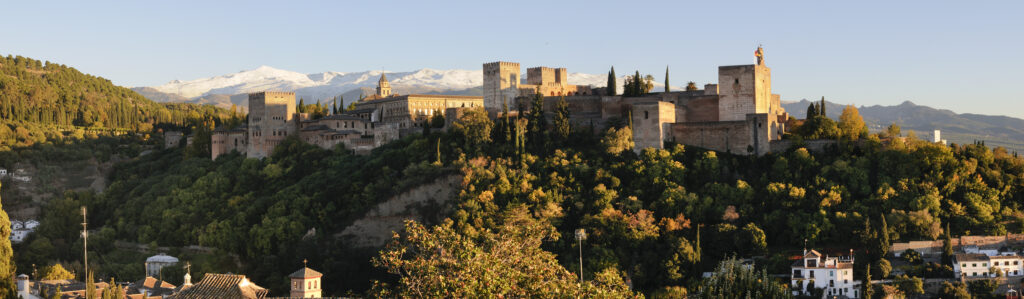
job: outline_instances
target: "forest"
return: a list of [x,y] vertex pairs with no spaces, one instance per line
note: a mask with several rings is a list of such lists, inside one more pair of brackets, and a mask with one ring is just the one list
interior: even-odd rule
[[127,88],[115,85],[107,79],[82,73],[75,69],[64,65],[17,56],[0,57],[0,141],[0,150],[8,150],[14,147],[25,147],[67,137],[81,139],[89,135],[117,135],[129,133],[147,134],[156,131],[171,129],[188,130],[197,122],[210,121],[218,123],[243,117],[241,111],[229,111],[209,105],[201,105],[182,103],[156,103]]
[[[99,241],[90,240],[90,262],[98,277],[137,278],[139,270],[123,259],[105,258],[116,239],[155,247],[199,245],[217,250],[193,264],[194,281],[207,272],[241,272],[278,294],[287,289],[286,275],[298,268],[304,258],[325,274],[325,294],[371,294],[383,297],[414,294],[464,294],[473,285],[472,294],[543,294],[559,281],[571,280],[581,266],[587,283],[579,292],[660,297],[689,293],[709,294],[722,287],[700,277],[732,258],[756,257],[758,267],[770,273],[785,273],[803,247],[856,252],[855,277],[890,278],[888,243],[900,240],[933,240],[961,235],[995,235],[1024,231],[1024,160],[1000,148],[990,149],[981,143],[949,146],[919,140],[893,126],[884,132],[868,134],[852,105],[837,122],[819,114],[791,131],[796,145],[789,150],[757,157],[734,155],[669,143],[662,149],[633,150],[629,122],[622,121],[600,133],[590,125],[572,124],[563,100],[552,118],[539,111],[524,111],[521,117],[488,118],[482,111],[469,111],[444,130],[412,135],[360,157],[343,148],[325,150],[293,138],[278,146],[269,158],[258,160],[231,153],[214,160],[186,154],[187,149],[169,149],[118,164],[105,193],[72,192],[46,206],[38,233],[15,249],[18,266],[80,263],[79,206],[87,206]],[[410,223],[387,248],[352,248],[333,236],[383,199],[446,174],[461,174],[465,178],[456,198],[447,206],[423,216],[427,223]],[[507,250],[532,253],[517,266],[499,264],[514,272],[523,269],[548,269],[550,275],[528,276],[516,285],[476,285],[473,278],[504,260],[480,252]],[[436,265],[425,248],[445,248],[481,259],[453,265]],[[948,265],[922,264],[906,271],[921,278],[948,275]],[[812,152],[799,145],[805,139],[836,139],[836,145]],[[450,282],[419,274],[453,268]],[[914,292],[914,277],[895,277],[910,286],[907,292]],[[577,228],[586,230],[588,237],[580,242],[573,237]]]

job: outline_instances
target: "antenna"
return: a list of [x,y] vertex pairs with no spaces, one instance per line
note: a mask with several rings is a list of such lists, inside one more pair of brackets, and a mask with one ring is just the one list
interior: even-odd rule
[[82,224],[83,228],[82,234],[83,238],[83,254],[84,272],[85,277],[87,277],[89,272],[88,271],[88,266],[87,243],[88,234],[87,227],[87,210],[85,206],[82,206],[81,209],[83,220]]

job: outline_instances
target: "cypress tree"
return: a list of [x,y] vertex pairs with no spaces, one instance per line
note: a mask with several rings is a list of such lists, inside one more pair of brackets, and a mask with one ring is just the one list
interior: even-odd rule
[[338,109],[336,96],[333,100],[332,107],[332,115],[339,114]]
[[880,257],[884,257],[887,254],[890,247],[890,242],[889,238],[888,227],[886,221],[885,215],[881,215],[881,222],[879,232],[878,231],[879,237],[879,248],[881,251],[879,255]]
[[945,228],[943,242],[943,250],[941,259],[943,264],[951,264],[952,262],[953,252],[949,227],[948,222]]
[[634,96],[637,96],[642,95],[643,87],[643,81],[637,69],[634,79],[633,83],[633,87]]
[[535,149],[540,150],[544,145],[543,139],[545,131],[547,130],[547,124],[543,109],[544,100],[544,96],[538,91],[534,96],[531,106],[529,119],[530,126],[529,130],[531,139],[535,141]]
[[863,298],[872,298],[873,296],[874,291],[871,285],[871,278],[870,263],[869,263],[865,265],[865,279],[863,283],[864,289],[862,293],[864,294]]
[[87,275],[86,281],[85,294],[85,298],[88,299],[96,299],[95,284],[93,274],[91,270]]
[[666,66],[665,81],[665,91],[666,93],[670,92],[669,77],[669,68],[670,67]]
[[819,115],[827,117],[826,110],[826,105],[824,96],[823,95],[819,106]]
[[805,120],[806,119],[810,119],[817,115],[817,109],[815,103],[811,102],[807,109]]
[[560,142],[564,142],[568,137],[571,132],[570,113],[568,105],[563,96],[562,95],[556,105],[555,114],[553,121],[554,128],[558,136]]
[[511,131],[511,125],[509,115],[509,107],[507,101],[507,99],[503,98],[503,112],[504,122],[505,136],[505,140],[506,144],[512,140]]
[[613,65],[608,75],[608,80],[607,84],[608,94],[609,96],[613,96],[617,94],[617,87],[615,73]]
[[15,283],[15,266],[13,260],[13,252],[10,239],[11,235],[11,223],[6,212],[2,208],[0,204],[0,298],[17,298],[17,289]]
[[303,113],[305,109],[304,108],[304,100],[301,96],[300,99],[297,109],[297,112],[302,113]]
[[437,140],[436,157],[436,162],[439,166],[440,165],[442,164],[441,160],[440,141],[441,141],[439,137]]

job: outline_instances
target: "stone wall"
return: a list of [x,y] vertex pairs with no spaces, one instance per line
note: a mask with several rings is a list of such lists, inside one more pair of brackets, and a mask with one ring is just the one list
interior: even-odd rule
[[[1008,234],[999,236],[963,236],[955,238],[951,238],[951,244],[955,251],[963,252],[963,246],[977,246],[981,249],[993,249],[997,250],[1004,247],[1013,248],[1018,248],[1024,246],[1024,234]],[[895,243],[891,245],[890,252],[897,256],[901,255],[906,249],[912,249],[926,255],[941,255],[942,252],[943,240],[926,240],[924,241],[915,241]]]
[[668,134],[670,126],[676,122],[676,109],[675,105],[669,102],[657,101],[656,102],[634,103],[632,107],[634,147],[634,151],[639,152],[645,148],[653,148],[660,149],[664,148],[664,142],[670,134]]
[[236,151],[245,154],[248,147],[248,135],[246,130],[242,130],[221,131],[215,132],[211,135],[211,159],[215,160],[218,156]]
[[767,114],[749,114],[744,121],[695,122],[677,123],[671,124],[671,141],[681,144],[700,147],[712,150],[737,154],[755,154],[760,155],[770,152],[769,120]]

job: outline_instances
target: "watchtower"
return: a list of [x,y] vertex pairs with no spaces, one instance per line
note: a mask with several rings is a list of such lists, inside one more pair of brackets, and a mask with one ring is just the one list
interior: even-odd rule
[[503,110],[505,104],[513,105],[512,101],[518,96],[518,89],[521,81],[520,74],[520,64],[512,62],[500,62],[483,63],[483,75],[484,79],[483,86],[484,107],[490,113],[496,113]]
[[771,70],[764,63],[763,51],[759,46],[755,54],[757,64],[749,65],[719,66],[719,121],[734,121],[745,120],[747,114],[756,113],[769,113],[771,109]]

